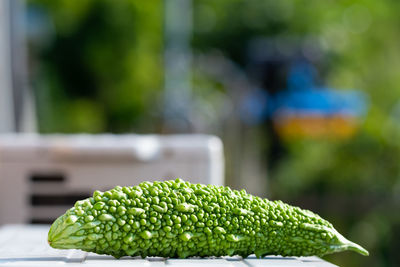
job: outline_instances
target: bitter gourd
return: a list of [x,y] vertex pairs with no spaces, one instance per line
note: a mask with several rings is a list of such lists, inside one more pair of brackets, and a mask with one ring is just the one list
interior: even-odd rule
[[118,258],[122,256],[151,256],[174,257],[240,255],[246,257],[254,252],[257,257],[273,254],[285,256],[297,256],[322,255],[351,249],[363,255],[369,255],[364,248],[348,240],[336,231],[330,223],[314,213],[277,201],[271,201],[247,194],[244,190],[238,192],[227,187],[208,185],[194,184],[178,179],[164,182],[145,182],[133,187],[118,187],[106,192],[95,191],[92,197],[79,201],[70,209],[53,223],[48,234],[48,243],[55,249],[79,249],[100,254],[108,254]]

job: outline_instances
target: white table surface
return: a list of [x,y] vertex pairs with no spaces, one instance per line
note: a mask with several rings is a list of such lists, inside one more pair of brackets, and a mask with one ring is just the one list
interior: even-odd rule
[[50,226],[40,225],[7,225],[0,227],[0,266],[75,266],[79,265],[104,266],[117,266],[121,267],[126,266],[132,267],[139,266],[163,266],[167,265],[171,267],[187,266],[191,267],[204,266],[211,267],[215,266],[248,267],[266,266],[271,267],[287,267],[291,266],[304,267],[332,267],[336,266],[317,257],[291,257],[269,256],[259,259],[252,255],[244,259],[239,257],[201,258],[178,259],[149,257],[143,259],[139,257],[125,257],[118,259],[108,256],[85,252],[78,250],[57,250],[50,247],[47,243],[47,233]]

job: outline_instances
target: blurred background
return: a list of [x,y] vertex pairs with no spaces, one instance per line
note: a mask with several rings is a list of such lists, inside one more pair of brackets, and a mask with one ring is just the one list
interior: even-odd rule
[[266,0],[173,0],[169,1],[105,0],[36,0],[18,1],[0,0],[0,132],[79,133],[155,133],[159,134],[200,133],[215,135],[223,140],[225,155],[225,184],[270,199],[278,199],[316,212],[333,223],[340,233],[369,249],[370,257],[364,257],[348,252],[324,258],[341,266],[400,266],[400,74],[400,2],[391,0],[372,1]]

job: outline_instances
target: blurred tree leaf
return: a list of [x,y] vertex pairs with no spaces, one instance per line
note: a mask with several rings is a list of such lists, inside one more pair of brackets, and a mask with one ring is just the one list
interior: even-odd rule
[[[37,71],[42,78],[36,80],[35,88],[38,96],[40,130],[45,132],[64,131],[112,132],[141,131],[156,128],[154,115],[148,107],[160,99],[162,84],[162,1],[156,1],[140,3],[134,0],[112,1],[108,0],[92,1],[58,1],[34,0],[29,2],[31,6],[43,8],[54,23],[55,32],[52,45],[44,47],[34,47],[30,50],[39,57]],[[81,118],[90,118],[97,111],[96,127],[86,120],[82,120],[77,128],[71,117],[71,112],[76,113],[83,112]],[[53,107],[62,106],[56,114],[51,114],[45,106],[50,104],[46,100],[51,100]],[[62,127],[57,121],[63,121]]]

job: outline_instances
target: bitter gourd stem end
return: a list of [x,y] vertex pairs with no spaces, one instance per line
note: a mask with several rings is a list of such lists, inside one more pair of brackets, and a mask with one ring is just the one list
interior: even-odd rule
[[360,254],[364,256],[369,256],[369,252],[365,249],[359,245],[355,243],[351,242],[350,242],[348,246],[348,249],[359,253]]
[[335,233],[339,243],[334,245],[331,247],[333,252],[338,252],[342,251],[349,250],[356,252],[362,255],[367,256],[369,255],[369,252],[365,249],[359,245],[347,239],[335,230],[334,229],[334,233]]

